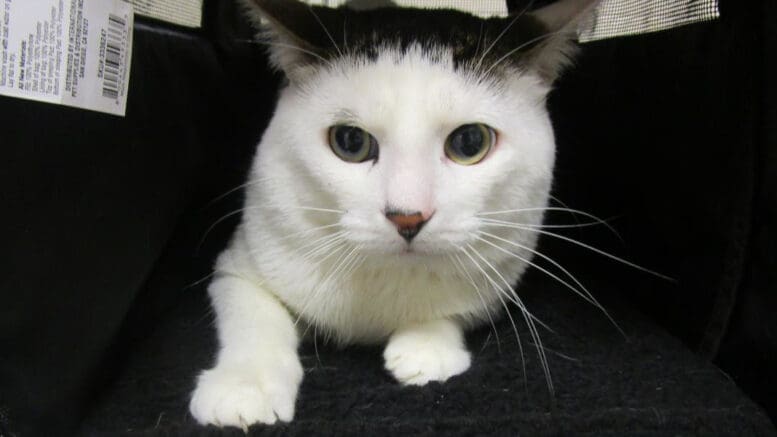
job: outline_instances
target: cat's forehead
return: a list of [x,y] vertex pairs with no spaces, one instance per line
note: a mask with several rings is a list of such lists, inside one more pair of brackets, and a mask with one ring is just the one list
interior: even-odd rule
[[[343,47],[331,47],[327,52],[330,57],[337,57],[344,52],[376,60],[382,47],[391,46],[401,51],[419,47],[434,51],[442,47],[449,50],[456,65],[478,59],[485,54],[484,61],[494,62],[510,51],[521,46],[526,50],[547,31],[541,23],[529,15],[519,17],[483,19],[461,11],[400,8],[383,8],[365,11],[352,11],[345,8],[340,8],[331,13],[329,32],[337,43],[331,28],[341,27],[340,34]],[[333,45],[328,35],[324,35],[325,39],[318,42],[322,47]],[[317,8],[313,12],[320,14],[323,8]]]
[[294,96],[297,107],[314,108],[323,120],[331,124],[354,124],[370,129],[374,135],[382,129],[397,129],[412,134],[440,130],[447,131],[466,122],[475,120],[487,123],[496,128],[505,126],[518,110],[530,110],[525,106],[535,106],[545,98],[546,87],[533,76],[517,75],[509,80],[480,80],[477,74],[455,69],[452,60],[439,49],[436,55],[412,45],[404,52],[389,48],[382,51],[373,62],[359,62],[345,58],[334,67],[324,69],[303,87],[292,87],[289,94]]
[[420,47],[431,52],[439,52],[440,47],[450,54],[455,65],[467,64],[474,60],[483,65],[489,65],[510,55],[509,61],[519,60],[521,52],[528,52],[549,32],[541,22],[528,13],[513,17],[481,18],[462,11],[450,10],[389,7],[358,11],[347,8],[308,7],[295,14],[285,23],[295,35],[320,56],[308,58],[308,62],[315,64],[331,61],[344,56],[376,60],[387,47],[402,51]]

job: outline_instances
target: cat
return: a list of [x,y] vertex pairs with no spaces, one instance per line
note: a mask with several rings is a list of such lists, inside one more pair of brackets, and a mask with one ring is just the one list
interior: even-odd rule
[[462,336],[465,330],[507,314],[508,305],[519,305],[531,329],[535,323],[513,289],[531,261],[548,201],[555,158],[554,135],[545,103],[548,92],[575,52],[574,29],[596,4],[595,0],[563,0],[530,12],[523,10],[506,17],[482,19],[461,11],[394,8],[360,9],[312,7],[295,0],[243,0],[250,17],[262,30],[272,65],[286,77],[271,121],[258,146],[247,185],[243,217],[227,249],[219,256],[209,288],[220,346],[214,367],[199,374],[189,410],[198,423],[240,427],[292,421],[303,370],[296,350],[306,328],[340,344],[385,342],[385,369],[402,384],[421,385],[459,375],[471,366],[471,357]]

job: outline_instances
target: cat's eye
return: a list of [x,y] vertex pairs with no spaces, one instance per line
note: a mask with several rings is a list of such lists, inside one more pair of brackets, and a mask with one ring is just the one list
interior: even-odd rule
[[378,147],[376,139],[366,131],[358,127],[345,125],[334,125],[329,130],[329,144],[333,152],[341,159],[347,162],[358,163],[378,159]]
[[487,125],[480,123],[473,123],[460,126],[451,133],[446,140],[445,145],[445,153],[448,158],[457,163],[463,165],[471,165],[476,164],[483,160],[495,143],[496,137],[495,131]]

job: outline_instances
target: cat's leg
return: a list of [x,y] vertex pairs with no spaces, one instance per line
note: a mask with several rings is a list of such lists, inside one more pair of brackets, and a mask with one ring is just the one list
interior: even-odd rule
[[401,328],[393,333],[384,352],[385,366],[400,383],[411,385],[424,385],[431,381],[445,381],[450,377],[461,373],[468,369],[471,361],[470,354],[464,344],[462,327],[454,321],[442,319]]
[[273,424],[276,420],[289,421],[293,418],[298,388],[302,379],[303,371],[297,352],[298,336],[292,317],[280,302],[270,293],[255,284],[234,276],[227,275],[218,277],[208,287],[216,314],[216,323],[220,346],[215,367],[205,371],[199,377],[190,404],[190,412],[199,423],[246,428],[253,423]]

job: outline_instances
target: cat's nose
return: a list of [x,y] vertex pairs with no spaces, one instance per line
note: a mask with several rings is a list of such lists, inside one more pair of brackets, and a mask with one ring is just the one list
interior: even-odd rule
[[428,220],[431,217],[426,217],[420,212],[410,212],[398,210],[386,210],[385,217],[395,225],[399,234],[409,243],[420,231],[423,226]]

